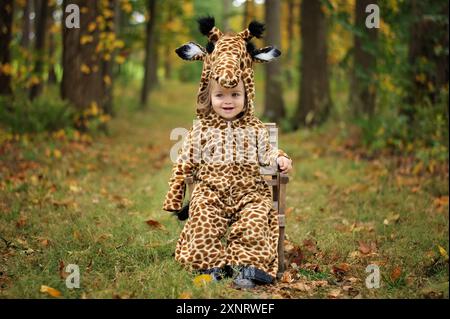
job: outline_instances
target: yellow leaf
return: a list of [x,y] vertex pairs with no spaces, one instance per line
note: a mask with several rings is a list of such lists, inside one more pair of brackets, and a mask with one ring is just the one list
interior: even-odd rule
[[132,9],[132,7],[130,3],[126,0],[127,1],[122,1],[121,6],[122,10],[127,13],[131,13]]
[[449,257],[448,258],[448,254],[447,252],[442,246],[438,245],[439,252],[441,255],[445,260],[446,261],[448,261]]
[[60,159],[62,155],[61,151],[60,151],[56,149],[53,151],[53,153],[55,158],[59,159],[59,157]]
[[88,31],[91,32],[95,30],[96,28],[96,23],[94,22],[90,22],[88,26]]
[[192,294],[189,292],[182,292],[179,297],[179,299],[190,299],[192,298]]
[[116,40],[114,43],[114,47],[119,48],[123,48],[125,45],[124,41],[120,40]]
[[49,294],[51,296],[56,298],[61,296],[61,292],[55,289],[45,285],[41,285],[40,292]]
[[125,57],[121,56],[122,55],[117,55],[115,59],[116,63],[119,64],[123,64],[125,61]]
[[193,280],[194,285],[197,287],[201,287],[201,286],[206,284],[212,281],[212,276],[208,274],[201,274],[203,275],[196,276]]
[[105,84],[108,86],[110,86],[112,82],[111,79],[111,77],[107,75],[105,75],[103,79]]
[[83,63],[81,66],[81,68],[80,68],[82,73],[87,74],[89,74],[91,71],[88,65],[87,65]]
[[12,68],[10,64],[6,63],[7,64],[0,64],[0,73],[2,73],[6,75],[11,75],[12,73]]
[[85,44],[92,42],[93,42],[93,36],[91,35],[83,35],[80,39],[80,44],[84,45]]

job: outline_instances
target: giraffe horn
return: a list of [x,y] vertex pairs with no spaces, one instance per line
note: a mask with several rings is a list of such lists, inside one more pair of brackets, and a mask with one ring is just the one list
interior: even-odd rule
[[247,42],[250,41],[253,37],[260,38],[261,38],[263,33],[265,29],[265,25],[264,24],[257,21],[253,21],[249,24],[248,28],[238,34]]
[[199,25],[199,29],[202,34],[208,37],[208,40],[212,42],[216,42],[223,34],[216,26],[215,28],[215,18],[211,16],[207,16],[205,17],[199,18],[197,21]]

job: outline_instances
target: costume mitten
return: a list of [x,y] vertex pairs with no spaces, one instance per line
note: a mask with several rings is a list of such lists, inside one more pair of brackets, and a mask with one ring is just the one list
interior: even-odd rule
[[184,221],[184,220],[188,219],[189,215],[189,202],[185,205],[184,205],[180,211],[174,213],[174,214],[180,221]]

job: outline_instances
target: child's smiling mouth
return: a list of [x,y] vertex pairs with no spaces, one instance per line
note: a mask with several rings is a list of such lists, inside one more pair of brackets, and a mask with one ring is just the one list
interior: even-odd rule
[[234,107],[222,107],[223,111],[228,112],[230,112],[234,110]]

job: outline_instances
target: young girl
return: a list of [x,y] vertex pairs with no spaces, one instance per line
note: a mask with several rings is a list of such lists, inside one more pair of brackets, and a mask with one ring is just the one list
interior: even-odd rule
[[[292,167],[292,162],[284,152],[273,148],[269,142],[268,133],[263,123],[254,115],[253,102],[254,94],[253,71],[247,63],[233,63],[233,55],[220,53],[230,52],[230,45],[238,45],[238,49],[245,50],[245,43],[247,39],[239,34],[223,35],[210,25],[203,29],[210,37],[215,32],[214,50],[202,59],[204,63],[201,83],[197,101],[197,120],[185,138],[181,152],[174,166],[168,192],[163,205],[163,210],[181,213],[185,189],[185,177],[192,176],[196,184],[189,203],[189,217],[181,233],[176,246],[175,259],[188,269],[211,274],[214,279],[220,279],[224,272],[231,275],[230,269],[238,271],[234,283],[243,288],[251,288],[258,284],[271,283],[276,275],[278,268],[277,246],[278,242],[278,216],[272,205],[271,190],[260,174],[260,166],[267,166],[277,163],[281,172],[288,173]],[[189,44],[176,50],[183,59],[195,59]],[[229,70],[233,66],[240,69]],[[201,30],[203,21],[199,21]]]

